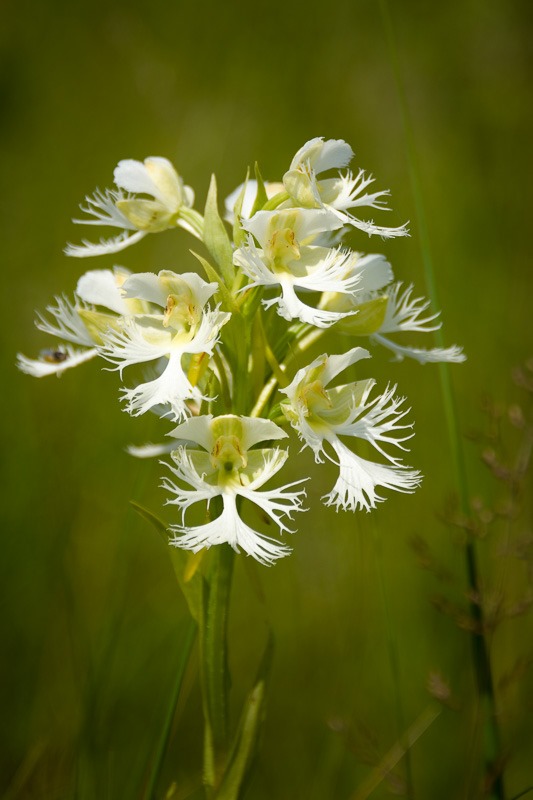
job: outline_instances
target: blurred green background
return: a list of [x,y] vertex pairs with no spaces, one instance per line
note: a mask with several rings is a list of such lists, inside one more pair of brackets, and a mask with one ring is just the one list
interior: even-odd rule
[[[159,440],[164,432],[156,420],[130,418],[119,409],[117,377],[92,363],[56,379],[33,380],[14,369],[16,351],[35,356],[48,340],[33,327],[34,312],[62,292],[71,293],[82,271],[119,263],[136,271],[193,268],[189,237],[176,231],[150,237],[116,257],[80,261],[63,256],[62,247],[86,232],[70,223],[84,194],[111,185],[113,167],[122,158],[169,157],[194,189],[202,209],[211,172],[216,172],[221,197],[230,192],[257,158],[266,179],[279,180],[298,147],[314,135],[347,139],[356,150],[356,164],[376,174],[378,188],[392,188],[392,211],[383,223],[410,221],[411,239],[381,242],[354,235],[354,247],[388,254],[398,277],[425,293],[420,234],[398,92],[379,4],[370,0],[249,3],[183,2],[3,0],[1,25],[0,142],[2,153],[3,346],[1,626],[2,796],[10,798],[143,798],[148,770],[158,742],[189,620],[164,545],[127,503],[132,498],[158,511],[165,496],[158,486],[162,469],[156,461],[135,461],[123,451],[127,444]],[[238,558],[229,634],[235,720],[252,680],[270,625],[275,632],[276,650],[262,745],[247,796],[254,800],[349,800],[399,737],[397,707],[401,703],[405,729],[420,719],[432,702],[426,683],[435,673],[449,684],[454,699],[409,750],[415,798],[438,800],[481,798],[479,712],[470,656],[470,636],[451,604],[467,609],[462,531],[444,523],[456,486],[436,367],[389,363],[387,355],[376,350],[371,374],[408,396],[417,431],[409,461],[426,475],[416,496],[392,496],[372,515],[335,514],[318,503],[333,474],[312,469],[311,514],[301,520],[292,556],[271,569],[254,569],[262,599],[243,560]],[[436,5],[417,0],[389,1],[414,138],[447,343],[464,345],[469,361],[451,368],[468,467],[470,495],[491,506],[508,500],[508,487],[491,475],[471,434],[487,428],[482,407],[490,396],[505,406],[524,401],[511,378],[511,369],[533,355],[530,266],[532,105],[531,3],[526,0],[454,0]],[[490,635],[509,799],[533,784],[533,640],[529,601],[531,510],[526,496],[512,498],[522,509],[513,521],[497,521],[476,541],[487,598],[510,615]],[[161,798],[175,781],[175,798],[194,797],[201,767],[202,715],[194,662],[187,675],[156,796]],[[504,411],[492,446],[511,464],[523,445],[524,431],[511,426]],[[407,794],[405,759],[371,796]],[[295,476],[309,472],[310,458],[303,453],[295,462]],[[397,663],[391,663],[386,630],[397,648]]]

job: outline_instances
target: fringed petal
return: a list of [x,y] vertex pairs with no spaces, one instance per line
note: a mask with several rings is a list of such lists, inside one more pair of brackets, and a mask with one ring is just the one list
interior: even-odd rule
[[132,235],[125,231],[116,237],[107,240],[102,238],[99,243],[93,243],[87,240],[82,240],[82,245],[67,244],[63,252],[68,256],[82,258],[102,255],[119,252],[136,243],[147,235],[147,231],[138,231]]
[[412,298],[413,284],[407,287],[401,295],[401,281],[387,290],[388,302],[384,321],[380,328],[380,333],[388,333],[402,331],[431,332],[440,329],[442,323],[432,324],[441,316],[438,312],[423,316],[430,306],[430,301],[423,298]]
[[339,476],[331,492],[323,497],[325,504],[329,506],[333,505],[337,510],[355,511],[361,509],[368,511],[375,508],[377,504],[385,499],[376,493],[377,486],[405,493],[413,493],[421,481],[421,473],[406,467],[381,465],[359,457],[336,438],[331,438],[330,442],[338,457]]
[[132,416],[140,416],[156,406],[170,406],[170,410],[164,415],[169,417],[172,421],[179,422],[191,414],[187,401],[193,400],[200,401],[204,399],[198,388],[192,386],[181,366],[181,359],[182,353],[175,351],[171,353],[166,367],[160,376],[151,381],[129,388],[122,389],[122,400],[126,402],[126,409]]
[[191,527],[183,526],[172,526],[171,530],[177,535],[169,543],[173,545],[196,552],[204,548],[227,543],[237,552],[243,551],[264,565],[271,565],[280,558],[289,555],[291,548],[274,540],[254,530],[243,521],[239,515],[236,505],[236,496],[223,493],[223,510],[221,515],[205,525]]
[[17,354],[17,366],[21,371],[34,377],[43,377],[54,374],[59,376],[68,369],[72,368],[92,359],[98,354],[96,349],[77,350],[69,346],[65,346],[54,350],[45,351],[39,359],[30,359],[21,354]]
[[432,363],[463,363],[467,358],[461,347],[456,345],[446,348],[423,349],[400,345],[386,337],[378,334],[372,334],[371,339],[393,352],[395,357],[393,360],[400,361],[407,357],[412,359],[421,364]]
[[89,333],[77,310],[75,303],[70,301],[67,297],[55,297],[56,305],[47,307],[46,312],[51,315],[54,321],[52,322],[46,319],[42,314],[38,313],[36,323],[37,328],[42,331],[51,335],[72,343],[92,347],[94,342]]

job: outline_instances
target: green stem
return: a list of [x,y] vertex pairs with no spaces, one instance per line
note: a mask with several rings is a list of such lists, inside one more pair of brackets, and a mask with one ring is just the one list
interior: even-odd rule
[[249,406],[251,393],[249,378],[249,355],[251,347],[251,329],[253,317],[246,316],[242,314],[234,314],[232,318],[226,327],[225,335],[226,349],[225,353],[231,366],[234,378],[232,389],[232,414],[246,414]]
[[273,210],[291,197],[286,191],[281,191],[275,195],[269,200],[265,204],[261,210]]
[[200,653],[205,722],[204,751],[204,781],[208,789],[214,790],[218,785],[225,769],[228,752],[228,696],[230,683],[227,659],[227,626],[234,557],[234,552],[229,545],[221,545],[213,548],[211,570],[208,583],[205,588],[206,593],[204,623],[201,627]]
[[256,319],[257,323],[257,328],[262,340],[262,346],[266,360],[272,372],[273,376],[282,387],[288,385],[287,377],[276,358],[274,353],[268,341],[262,322],[261,316],[257,315]]
[[[325,333],[325,329],[317,328],[300,340],[291,352],[279,366],[279,369],[282,375],[286,372],[288,368],[296,358],[313,344]],[[256,417],[260,416],[267,403],[272,393],[278,384],[278,377],[274,374],[265,385],[258,398],[249,416]]]
[[218,370],[219,382],[225,407],[228,413],[231,409],[231,397],[225,366],[217,346],[214,350],[213,357]]
[[[402,80],[393,26],[387,0],[380,0],[380,8],[385,29],[400,103],[417,224],[420,234],[422,257],[427,288],[434,308],[439,308],[429,233],[419,174],[415,143],[407,100]],[[485,771],[487,775],[495,775],[491,788],[490,797],[500,800],[505,800],[503,776],[496,766],[500,751],[500,740],[496,714],[496,704],[492,674],[487,642],[483,633],[484,623],[482,605],[470,602],[470,611],[479,633],[472,635],[472,655],[478,690],[486,716],[484,722],[484,745]],[[458,417],[448,363],[441,363],[438,368],[450,447],[455,468],[456,484],[463,514],[469,515],[469,493],[463,444],[459,428]],[[473,597],[480,596],[480,583],[474,542],[468,539],[465,550],[465,564],[468,583]],[[443,334],[439,329],[435,334],[437,345],[443,347]]]

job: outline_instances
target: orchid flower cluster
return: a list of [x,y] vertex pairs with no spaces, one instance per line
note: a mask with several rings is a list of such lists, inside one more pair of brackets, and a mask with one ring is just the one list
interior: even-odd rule
[[[383,255],[358,253],[343,245],[343,236],[351,229],[385,238],[409,235],[406,226],[386,227],[358,217],[362,209],[387,210],[387,191],[372,191],[372,175],[345,170],[354,155],[346,141],[315,138],[300,147],[280,183],[264,183],[258,170],[226,199],[224,219],[218,214],[216,180],[212,180],[203,215],[194,208],[195,194],[165,157],[120,161],[114,172],[115,189],[97,190],[81,208],[85,216],[74,223],[120,229],[118,236],[66,246],[67,255],[80,258],[118,253],[149,235],[178,227],[204,245],[204,254],[192,251],[205,277],[192,270],[131,273],[122,266],[89,271],[80,277],[73,297],[57,297],[35,324],[59,342],[33,360],[19,354],[18,367],[36,378],[56,374],[100,356],[126,382],[120,391],[125,410],[134,417],[150,412],[173,424],[170,444],[130,448],[136,456],[170,454],[172,462],[162,484],[180,515],[171,528],[170,544],[196,552],[224,542],[268,565],[291,551],[281,540],[255,529],[265,517],[280,533],[289,532],[294,513],[304,511],[305,479],[272,488],[264,488],[284,466],[289,452],[279,444],[292,428],[319,464],[327,460],[339,468],[335,483],[322,500],[339,511],[372,510],[382,499],[383,488],[411,494],[422,480],[419,472],[405,465],[400,456],[412,434],[403,400],[391,385],[376,393],[373,378],[343,383],[339,376],[355,364],[362,368],[371,353],[357,342],[388,349],[396,359],[411,358],[421,363],[465,360],[460,347],[425,349],[398,343],[396,333],[434,331],[441,325],[425,299],[414,296],[413,286],[395,282],[391,266]],[[324,353],[308,363],[307,350],[331,330],[345,334],[351,346],[341,354]],[[200,502],[207,509],[203,524],[190,525],[187,510]],[[245,504],[260,509],[255,526],[243,520]],[[360,455],[362,440],[376,452],[376,462]]]

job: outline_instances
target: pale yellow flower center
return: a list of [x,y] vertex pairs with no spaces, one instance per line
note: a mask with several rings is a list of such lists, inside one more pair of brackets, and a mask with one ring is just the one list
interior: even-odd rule
[[283,270],[290,262],[299,260],[301,256],[299,243],[292,228],[283,228],[274,231],[267,245],[266,252],[271,263],[274,268]]
[[198,322],[198,309],[190,294],[185,293],[180,295],[172,294],[168,295],[164,312],[163,327],[171,327],[180,330],[184,328],[189,329]]
[[332,405],[328,395],[323,385],[320,380],[314,380],[303,387],[299,394],[300,402],[306,407],[307,415],[319,415],[322,410],[326,409],[330,409]]
[[223,435],[218,437],[216,441],[210,456],[213,467],[219,470],[220,473],[226,473],[228,477],[233,473],[247,466],[247,461],[246,452],[242,450],[242,446],[239,438],[234,435]]

